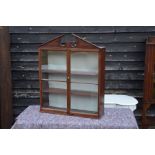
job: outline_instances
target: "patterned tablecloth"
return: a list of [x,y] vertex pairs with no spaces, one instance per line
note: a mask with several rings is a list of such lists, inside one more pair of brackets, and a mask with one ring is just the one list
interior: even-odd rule
[[16,119],[16,121],[12,127],[12,129],[130,129],[136,129],[138,128],[136,120],[133,113],[130,109],[120,108],[105,108],[104,111],[104,115],[99,119],[82,118],[80,117],[62,115],[43,113],[39,112],[39,106],[34,105],[36,106],[30,106],[23,111]]

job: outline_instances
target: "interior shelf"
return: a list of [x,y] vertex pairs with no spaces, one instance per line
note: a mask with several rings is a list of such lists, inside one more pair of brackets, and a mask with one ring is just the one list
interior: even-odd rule
[[[70,83],[84,84],[97,85],[99,84],[96,82],[83,82],[77,81],[73,79],[73,81],[72,79]],[[48,82],[52,81],[53,82],[68,82],[65,80],[57,80],[53,79],[55,80],[49,79],[42,79],[42,81]]]
[[[71,70],[71,75],[83,75],[96,76],[98,75],[97,71],[82,70],[81,71],[75,70]],[[57,69],[42,69],[42,72],[45,73],[56,73],[65,74],[68,72],[65,70],[61,69],[57,70],[59,69],[55,70]]]
[[44,79],[46,78],[42,79],[42,81],[49,82],[51,81],[56,82],[68,82],[65,80],[57,80],[53,79],[55,80],[51,79]]
[[[85,91],[79,90],[72,90],[70,91],[72,95],[83,96],[98,96],[98,93],[96,92]],[[67,92],[67,90],[66,89],[58,88],[49,88],[49,89],[42,92],[47,93],[53,93],[62,94],[66,94]]]

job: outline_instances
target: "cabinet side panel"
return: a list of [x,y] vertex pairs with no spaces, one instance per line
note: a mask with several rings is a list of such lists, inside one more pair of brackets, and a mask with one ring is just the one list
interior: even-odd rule
[[105,80],[104,76],[105,78],[105,49],[100,49],[99,56],[99,104],[98,108],[99,116],[100,117],[102,116],[104,111],[103,112],[104,104],[104,94]]
[[41,81],[42,77],[41,65],[42,63],[41,54],[41,52],[40,48],[38,52],[39,64],[39,77],[40,91],[40,110],[42,107],[42,79]]

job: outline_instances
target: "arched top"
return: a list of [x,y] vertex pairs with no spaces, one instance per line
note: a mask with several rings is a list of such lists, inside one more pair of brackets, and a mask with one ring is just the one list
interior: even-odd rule
[[101,47],[97,46],[94,44],[90,42],[83,39],[77,35],[76,34],[66,35],[62,34],[64,35],[61,35],[41,45],[40,48],[49,47],[57,47],[61,48],[61,47],[65,48],[63,47],[72,48],[81,48],[100,49],[104,48],[105,47]]

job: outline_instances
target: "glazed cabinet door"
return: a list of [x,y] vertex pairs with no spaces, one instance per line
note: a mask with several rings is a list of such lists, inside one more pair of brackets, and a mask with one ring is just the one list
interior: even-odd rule
[[72,114],[76,113],[87,114],[97,114],[98,112],[98,71],[99,65],[98,60],[99,62],[98,56],[98,52],[87,52],[71,51],[70,56],[70,102],[70,113]]
[[67,71],[66,60],[66,51],[50,51],[46,50],[39,53],[41,53],[40,57],[41,59],[40,65],[41,69],[40,79],[41,85],[41,97],[42,95],[41,102],[42,108],[49,108],[58,111],[62,111],[66,112],[67,110],[67,90],[66,75]]

